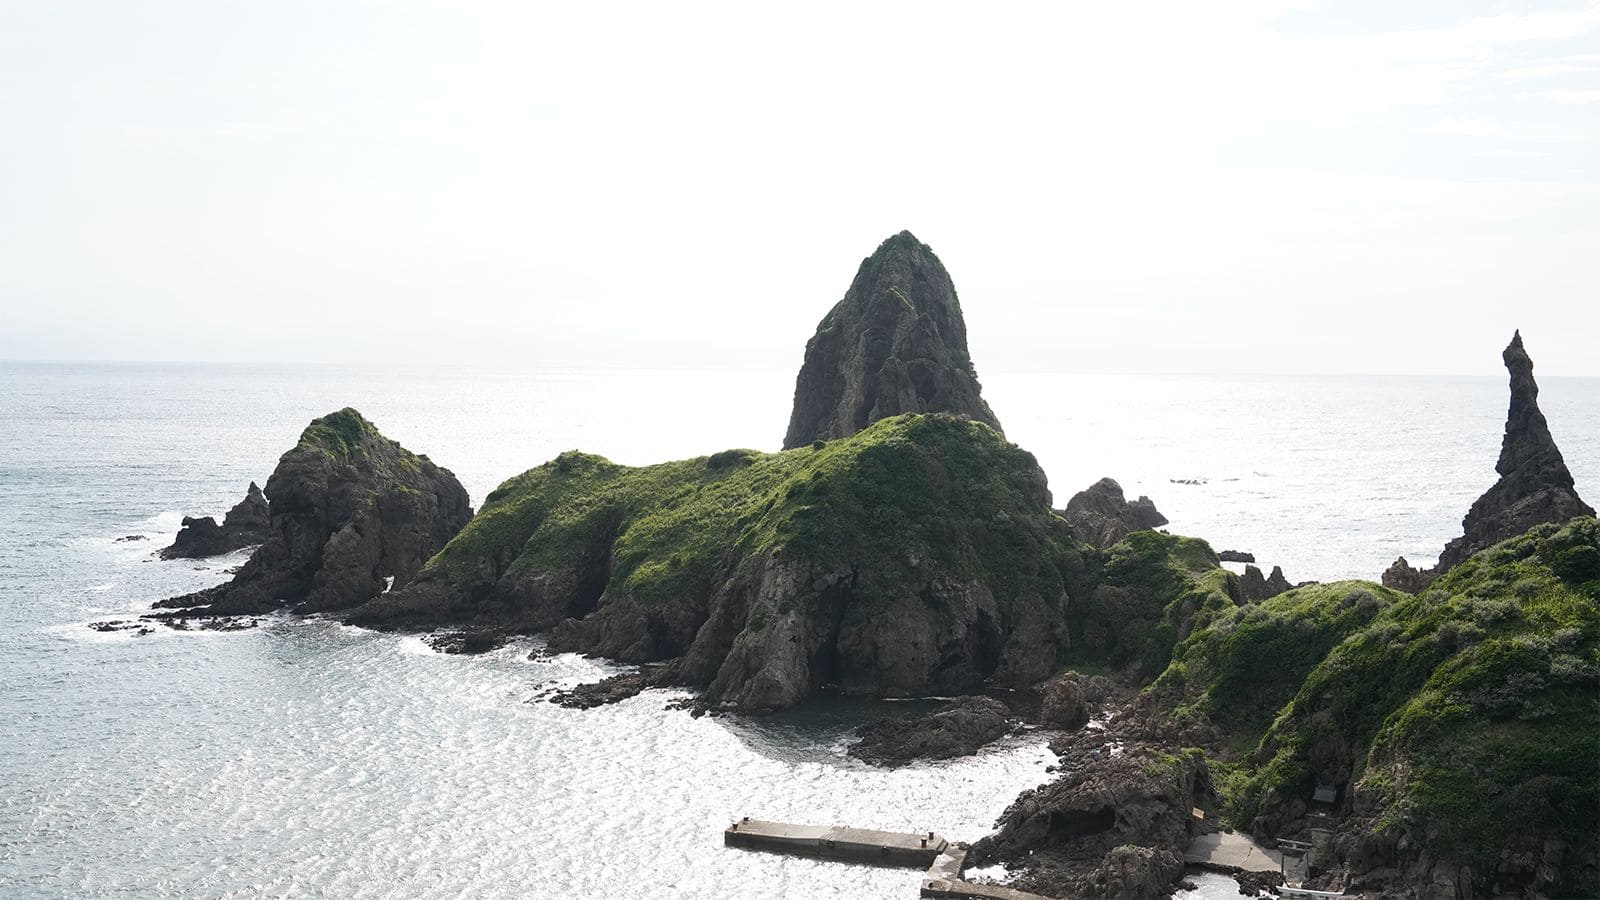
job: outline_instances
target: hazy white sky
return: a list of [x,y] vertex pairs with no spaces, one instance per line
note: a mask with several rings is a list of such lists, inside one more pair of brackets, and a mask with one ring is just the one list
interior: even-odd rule
[[1541,374],[1600,374],[1600,3],[1437,2],[1055,3],[652,3],[0,2],[0,359],[303,360],[798,367],[804,340],[881,238],[908,227],[941,254],[962,296],[978,370],[1494,373],[1512,328],[1521,327]]

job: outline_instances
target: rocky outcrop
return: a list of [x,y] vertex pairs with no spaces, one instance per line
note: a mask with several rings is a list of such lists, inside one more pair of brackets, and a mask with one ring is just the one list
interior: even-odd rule
[[311,422],[296,445],[282,456],[264,491],[269,503],[269,529],[264,541],[229,583],[157,603],[156,607],[178,611],[156,615],[170,618],[255,613],[286,607],[305,613],[348,608],[382,594],[390,583],[404,584],[472,517],[467,494],[453,474],[387,438],[355,410],[347,408]]
[[1000,431],[999,423],[983,398],[968,350],[964,320],[951,278],[932,250],[906,231],[885,240],[873,255],[863,261],[847,293],[823,319],[807,345],[796,385],[792,414],[783,445],[785,449],[850,436],[875,421],[903,413],[943,412],[970,418]]
[[1248,552],[1229,550],[1223,550],[1218,553],[1218,557],[1221,562],[1252,563],[1256,562],[1255,556]]
[[424,642],[436,652],[453,655],[476,655],[491,652],[505,646],[507,642],[506,636],[502,633],[490,631],[447,631],[424,636]]
[[1406,558],[1401,556],[1382,573],[1381,582],[1385,587],[1411,594],[1418,594],[1427,588],[1438,575],[1437,571],[1420,569],[1410,564]]
[[1402,590],[1418,590],[1482,549],[1525,533],[1536,524],[1563,523],[1579,516],[1595,516],[1595,511],[1576,494],[1574,482],[1537,403],[1538,387],[1533,375],[1533,364],[1517,331],[1501,355],[1509,373],[1510,399],[1501,451],[1495,467],[1500,479],[1473,503],[1463,520],[1463,535],[1447,543],[1434,569],[1417,570],[1400,557],[1384,575],[1384,583]]
[[1045,683],[1041,692],[1039,723],[1046,727],[1070,731],[1082,728],[1111,696],[1114,690],[1111,681],[1103,676],[1084,676],[1076,672],[1066,672]]
[[1263,577],[1260,569],[1253,565],[1246,565],[1241,580],[1241,587],[1245,599],[1251,602],[1261,602],[1296,587],[1288,581],[1280,566],[1274,566],[1268,576]]
[[1103,478],[1071,498],[1062,514],[1071,526],[1078,539],[1092,546],[1104,549],[1126,537],[1129,533],[1156,529],[1169,522],[1158,510],[1148,496],[1142,496],[1131,502],[1126,500],[1121,486],[1112,478]]
[[[1036,461],[984,425],[944,414],[885,419],[848,438],[777,454],[736,451],[642,468],[623,467],[589,454],[570,453],[510,480],[489,495],[480,514],[412,583],[348,612],[346,621],[367,627],[430,630],[443,627],[523,633],[549,632],[551,650],[591,653],[630,663],[666,662],[666,680],[703,688],[706,705],[747,711],[792,707],[823,687],[868,696],[952,696],[990,687],[1028,687],[1052,673],[1068,644],[1064,615],[1071,593],[1084,591],[1090,568],[1062,520],[1051,512],[1048,488]],[[974,489],[973,472],[984,472],[983,489]]]
[[883,719],[864,725],[857,730],[858,740],[848,748],[849,755],[875,765],[885,766],[902,764],[918,760],[935,760],[974,755],[982,747],[1004,736],[1011,728],[1008,708],[1001,701],[981,696],[955,698],[927,715]]
[[1510,401],[1501,451],[1495,467],[1500,479],[1472,505],[1463,521],[1464,535],[1448,543],[1440,556],[1438,571],[1442,573],[1484,548],[1522,534],[1536,524],[1561,523],[1579,516],[1593,516],[1596,511],[1576,495],[1574,482],[1537,403],[1538,388],[1533,376],[1533,364],[1517,331],[1502,355],[1510,377]]
[[1051,744],[1063,757],[1057,780],[1022,793],[1001,817],[998,832],[973,844],[968,864],[978,866],[1001,862],[1018,874],[1011,886],[1052,896],[1131,898],[1165,896],[1182,874],[1182,856],[1194,836],[1205,826],[1190,811],[1211,808],[1215,801],[1209,770],[1200,751],[1171,752],[1154,744],[1124,745],[1099,732],[1084,732],[1063,745]]
[[227,513],[222,524],[218,525],[212,517],[184,517],[174,543],[159,552],[164,559],[212,557],[262,543],[270,532],[270,518],[269,503],[260,488],[252,480],[244,498]]

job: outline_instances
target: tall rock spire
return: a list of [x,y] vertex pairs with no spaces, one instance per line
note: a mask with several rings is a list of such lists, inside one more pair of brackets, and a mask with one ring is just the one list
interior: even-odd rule
[[948,412],[964,416],[1000,429],[998,421],[980,394],[980,386],[968,352],[965,327],[957,296],[948,272],[930,248],[906,230],[885,240],[861,265],[846,295],[822,320],[806,348],[805,359],[796,381],[795,401],[783,448],[794,448],[819,439],[834,439],[851,435],[877,420],[902,413]]
[[1437,568],[1441,573],[1490,545],[1521,534],[1534,525],[1549,522],[1563,522],[1579,515],[1595,515],[1595,511],[1576,495],[1574,482],[1537,403],[1538,387],[1533,376],[1533,364],[1524,347],[1518,330],[1502,355],[1510,376],[1510,401],[1502,447],[1495,469],[1501,476],[1498,482],[1473,504],[1463,521],[1464,535],[1445,546]]

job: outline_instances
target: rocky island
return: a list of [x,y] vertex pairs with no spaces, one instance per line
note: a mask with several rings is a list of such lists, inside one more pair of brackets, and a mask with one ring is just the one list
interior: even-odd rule
[[[312,422],[267,482],[269,534],[232,582],[160,603],[159,617],[323,611],[368,628],[449,632],[441,644],[474,653],[516,635],[547,634],[550,647],[651,666],[554,699],[582,709],[666,684],[695,688],[701,708],[746,713],[793,707],[822,692],[898,697],[969,695],[1004,688],[1039,692],[1035,723],[1050,730],[1061,764],[1054,780],[1022,794],[971,854],[972,863],[1005,862],[1016,886],[1060,897],[1154,897],[1175,888],[1191,840],[1223,826],[1312,846],[1308,885],[1400,897],[1596,896],[1600,882],[1600,527],[1576,493],[1545,426],[1519,334],[1506,353],[1513,394],[1498,485],[1474,506],[1441,574],[1411,594],[1366,581],[1291,587],[1281,571],[1230,573],[1206,541],[1150,530],[1165,523],[1146,497],[1129,504],[1109,478],[1058,513],[1035,457],[1005,439],[980,393],[951,279],[928,247],[903,232],[877,248],[809,343],[782,452],[735,449],[637,468],[573,450],[501,483],[474,516],[452,474],[398,446],[350,408]],[[926,714],[864,727],[853,753],[878,764],[967,753],[1014,728],[1017,713],[990,699],[971,695]]]

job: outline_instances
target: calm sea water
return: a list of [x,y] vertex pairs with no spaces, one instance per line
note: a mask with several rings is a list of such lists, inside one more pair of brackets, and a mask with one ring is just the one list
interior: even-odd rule
[[[764,720],[689,718],[658,692],[586,713],[526,701],[545,687],[598,678],[613,668],[574,656],[529,660],[530,643],[475,659],[434,655],[417,639],[282,618],[243,634],[97,634],[85,623],[140,612],[156,599],[218,582],[239,557],[197,562],[153,559],[184,513],[221,513],[270,469],[310,417],[354,404],[392,436],[454,470],[477,501],[504,478],[572,447],[639,464],[741,446],[774,449],[786,424],[792,372],[356,369],[2,364],[0,370],[0,897],[282,896],[914,897],[916,874],[724,850],[719,829],[741,815],[982,836],[1017,792],[1043,780],[1051,757],[1038,736],[1019,736],[976,758],[884,772],[845,759],[846,732],[873,709],[840,703]],[[1104,474],[1153,497],[1178,530],[1282,564],[1292,579],[1374,576],[1398,553],[1428,563],[1493,475],[1506,398],[1504,379],[1205,379],[989,374],[985,391],[1012,438],[1038,455],[1059,501]],[[1600,497],[1600,379],[1546,379],[1541,400],[1583,494]],[[1232,887],[1210,879],[1201,894],[1228,897]]]

